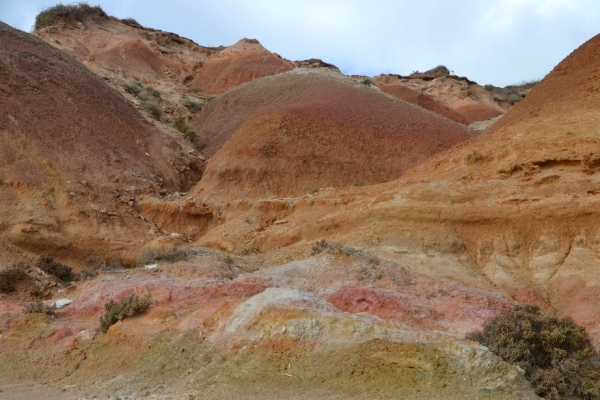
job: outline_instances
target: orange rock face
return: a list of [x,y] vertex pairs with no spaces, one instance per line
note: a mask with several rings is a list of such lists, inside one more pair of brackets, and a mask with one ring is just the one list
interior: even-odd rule
[[[207,153],[211,154],[227,137],[231,136],[210,160],[200,183],[193,191],[200,198],[248,199],[274,196],[298,196],[319,188],[374,184],[395,179],[433,154],[444,150],[475,135],[462,126],[403,102],[384,95],[379,90],[365,86],[334,72],[319,70],[298,69],[292,72],[256,81],[232,91],[212,102],[199,115],[195,122],[199,128],[198,137],[207,144]],[[225,116],[232,116],[227,131],[219,123]],[[210,127],[220,127],[215,136],[209,131]]]

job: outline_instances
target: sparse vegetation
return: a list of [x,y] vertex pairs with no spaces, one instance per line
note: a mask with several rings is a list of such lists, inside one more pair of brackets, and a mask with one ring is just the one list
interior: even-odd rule
[[0,292],[4,293],[8,293],[13,292],[16,288],[17,283],[27,279],[27,272],[28,267],[23,263],[18,263],[4,270],[0,271]]
[[118,303],[113,300],[105,304],[105,309],[106,311],[104,315],[100,317],[100,328],[101,332],[107,332],[110,326],[125,318],[141,314],[145,312],[152,304],[152,297],[150,293],[148,293],[141,297],[136,295],[132,295],[122,299]]
[[150,264],[159,261],[174,262],[187,260],[189,251],[178,249],[180,248],[175,247],[154,247],[148,249],[141,253],[138,257],[138,261],[137,265],[142,266]]
[[67,5],[60,3],[54,6],[44,9],[37,14],[35,24],[35,29],[53,25],[60,19],[68,20],[72,21],[78,19],[91,16],[103,18],[108,18],[108,15],[104,12],[100,6],[91,6],[84,2]]
[[143,28],[143,27],[138,21],[133,18],[123,18],[125,19],[121,19],[121,21],[129,25],[132,25],[136,27]]
[[142,107],[151,113],[151,115],[157,119],[159,121],[162,115],[162,109],[156,103],[147,100],[142,103]]
[[538,306],[515,306],[510,312],[509,312],[490,321],[482,330],[467,335],[467,339],[477,341],[486,346],[494,353],[509,363],[517,365],[525,371],[525,376],[530,382],[538,395],[547,399],[559,399],[563,396],[574,396],[585,399],[599,398],[600,394],[600,358],[583,327],[576,324],[569,318],[560,318],[542,314]]
[[372,79],[368,78],[361,81],[361,83],[365,85],[374,85],[374,83]]
[[182,117],[179,118],[178,118],[174,121],[174,125],[177,130],[182,133],[187,137],[193,142],[196,138],[196,133],[192,125],[188,123],[187,119]]
[[75,276],[71,268],[65,265],[58,262],[54,261],[52,256],[48,255],[45,255],[40,257],[38,261],[38,267],[43,271],[47,273],[56,277],[64,282],[71,282]]
[[495,86],[490,84],[486,84],[485,86],[484,84],[484,88],[488,91],[493,91],[495,88]]
[[[133,81],[129,82],[130,81],[122,83],[122,87],[127,91],[131,93],[135,96],[139,98],[140,95],[143,88],[143,85],[138,81]],[[143,100],[146,98],[142,99]]]
[[185,96],[180,99],[181,106],[182,105],[191,112],[195,113],[201,110],[203,106],[202,105],[202,104],[196,102]]
[[34,313],[41,313],[51,315],[53,315],[57,309],[56,306],[50,305],[51,306],[46,305],[40,300],[36,300],[36,301],[28,303],[24,306],[23,310],[23,314]]
[[161,98],[161,92],[151,86],[145,86],[144,89],[145,92],[157,98]]

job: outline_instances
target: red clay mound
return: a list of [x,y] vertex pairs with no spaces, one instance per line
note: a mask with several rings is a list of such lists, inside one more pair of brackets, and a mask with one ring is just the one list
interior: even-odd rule
[[495,108],[484,104],[466,104],[455,109],[455,112],[463,116],[468,122],[468,124],[496,117],[503,114],[502,112]]
[[387,93],[403,100],[417,105],[423,108],[427,109],[461,124],[469,124],[469,121],[462,115],[441,103],[417,91],[401,85],[377,85],[381,90]]
[[238,85],[255,79],[288,71],[295,68],[293,64],[268,51],[255,40],[247,39],[242,39],[234,45],[208,58],[197,72],[196,77],[190,85],[208,93],[221,94]]
[[[111,251],[110,241],[129,240],[135,235],[120,230],[126,228],[135,231],[134,213],[127,203],[138,194],[156,191],[163,187],[181,191],[186,174],[179,174],[175,168],[186,167],[178,151],[181,147],[154,128],[121,96],[77,61],[33,36],[0,23],[0,108],[3,112],[0,116],[0,212],[3,216],[1,239],[5,238],[19,247],[34,251],[71,253],[76,249],[91,252],[99,238],[106,234],[105,250]],[[118,201],[119,193],[129,196]],[[148,227],[141,227],[145,233]]]
[[[202,180],[194,190],[198,196],[227,199],[258,198],[272,196],[298,196],[322,187],[374,184],[396,179],[406,171],[433,155],[473,136],[466,128],[447,119],[387,95],[335,73],[318,70],[299,69],[291,72],[255,81],[234,90],[210,103],[210,109],[201,111],[207,126],[215,127],[214,121],[221,121],[229,116],[233,121],[221,130],[219,135],[207,138],[210,148],[214,150],[216,143],[233,135],[209,162]],[[201,129],[199,135],[206,133]]]

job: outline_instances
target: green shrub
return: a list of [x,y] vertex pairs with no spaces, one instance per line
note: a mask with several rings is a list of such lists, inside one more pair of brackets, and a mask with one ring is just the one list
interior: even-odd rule
[[61,3],[43,10],[36,16],[35,25],[34,24],[35,29],[47,26],[52,26],[60,19],[72,20],[79,19],[85,16],[93,16],[103,18],[108,18],[108,15],[104,12],[100,6],[91,6],[84,2],[69,5],[65,5]]
[[372,79],[368,78],[361,81],[362,84],[367,85],[374,85],[374,83]]
[[41,300],[37,300],[34,302],[32,302],[25,305],[23,311],[24,314],[33,313],[41,313],[51,315],[53,315],[57,309],[56,306],[52,305],[49,306],[44,304]]
[[110,326],[125,318],[141,314],[145,312],[152,304],[152,297],[150,293],[148,293],[142,297],[134,295],[121,299],[119,303],[112,300],[104,305],[106,311],[104,315],[100,317],[100,328],[101,332],[107,332]]
[[509,312],[490,321],[482,330],[467,335],[467,339],[477,341],[486,346],[494,353],[507,362],[517,365],[525,371],[525,375],[538,395],[547,399],[558,399],[562,396],[575,396],[579,398],[590,399],[600,397],[600,359],[587,334],[584,327],[578,325],[570,318],[560,318],[542,314],[538,306],[516,306]]
[[152,114],[156,119],[160,120],[162,113],[162,109],[156,104],[150,101],[144,101],[142,104],[143,108],[144,108]]
[[65,282],[71,282],[75,276],[73,273],[71,268],[65,265],[58,262],[54,261],[52,256],[46,255],[41,256],[38,262],[38,267],[43,271],[58,278],[59,279]]
[[16,289],[16,284],[21,281],[25,280],[28,276],[26,272],[28,268],[24,263],[19,263],[12,266],[7,269],[0,271],[0,292],[5,293],[10,293]]
[[203,106],[199,103],[195,102],[189,98],[185,96],[180,99],[180,103],[191,112],[195,113],[201,110]]

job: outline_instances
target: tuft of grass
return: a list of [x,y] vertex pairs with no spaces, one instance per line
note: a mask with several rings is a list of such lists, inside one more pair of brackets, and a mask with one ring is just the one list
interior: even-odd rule
[[362,84],[367,85],[374,85],[374,83],[372,79],[368,78],[361,81]]
[[600,358],[584,328],[578,325],[570,318],[560,318],[542,314],[538,306],[527,305],[514,307],[511,311],[490,321],[481,331],[472,332],[466,336],[467,339],[477,341],[507,362],[521,367],[525,372],[525,376],[531,383],[537,395],[547,399],[557,400],[564,397],[574,397],[588,399],[600,397]]
[[54,6],[44,9],[37,14],[34,26],[36,29],[54,25],[58,20],[62,19],[71,21],[85,17],[99,17],[105,19],[109,16],[104,12],[100,6],[91,6],[84,2],[67,5],[60,3]]
[[152,117],[153,115],[159,121],[162,115],[162,109],[156,104],[152,102],[147,100],[142,103],[142,107],[151,113]]
[[18,263],[4,270],[0,271],[0,292],[4,293],[8,293],[13,292],[16,288],[16,284],[28,278],[27,271],[29,267],[22,263]]
[[180,104],[182,105],[191,112],[195,113],[201,110],[203,106],[202,104],[196,102],[185,96],[180,99]]
[[105,314],[100,317],[100,328],[101,332],[107,332],[110,326],[125,318],[141,314],[145,312],[152,304],[152,297],[150,293],[148,293],[141,297],[134,295],[121,299],[118,303],[112,300],[105,304]]
[[36,300],[35,302],[31,302],[25,305],[23,309],[23,314],[34,313],[41,313],[50,315],[54,315],[56,310],[56,306],[50,305],[51,306],[46,305],[40,300]]
[[38,261],[38,267],[43,271],[47,273],[56,277],[64,282],[71,282],[75,276],[71,268],[65,265],[58,262],[54,261],[52,256],[48,255],[42,255]]

